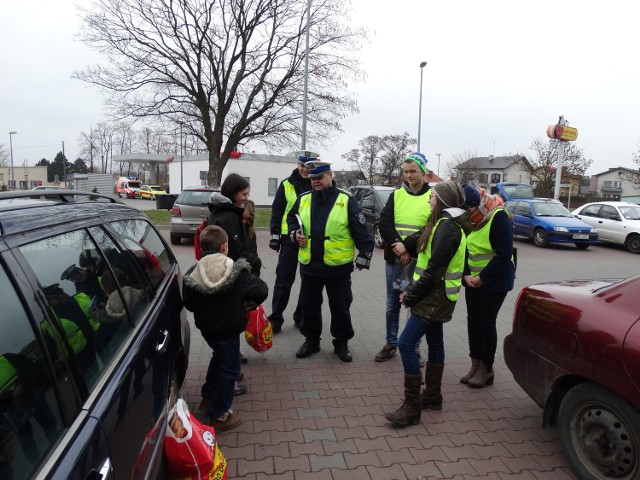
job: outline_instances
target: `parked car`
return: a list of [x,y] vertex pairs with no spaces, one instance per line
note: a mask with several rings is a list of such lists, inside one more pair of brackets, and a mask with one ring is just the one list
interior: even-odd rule
[[150,479],[163,478],[163,442],[169,408],[175,402],[188,365],[190,331],[180,295],[181,275],[176,258],[148,217],[109,196],[80,191],[41,191],[35,197],[32,191],[0,193],[0,286],[3,312],[0,322],[0,477],[4,479],[54,479],[121,478]]
[[142,199],[149,198],[147,199],[155,200],[157,195],[166,195],[166,191],[161,187],[157,185],[142,185],[139,190],[139,194]]
[[203,218],[208,216],[209,212],[208,206],[212,192],[216,191],[220,191],[220,187],[194,186],[196,187],[186,187],[178,196],[171,210],[170,233],[170,240],[172,244],[176,245],[180,244],[183,238],[193,239],[197,228],[202,222]]
[[512,200],[506,203],[505,208],[513,215],[514,229],[514,235],[527,237],[532,240],[534,245],[538,247],[545,247],[550,243],[573,243],[579,249],[585,249],[596,242],[598,238],[598,230],[578,219],[558,201],[550,199],[535,198],[529,199]]
[[389,197],[397,187],[385,186],[359,185],[350,187],[348,191],[355,197],[361,207],[366,221],[367,229],[374,239],[375,246],[379,248],[384,248],[384,242],[379,231],[379,226],[380,214]]
[[625,280],[579,280],[548,282],[523,288],[517,300],[513,318],[513,331],[504,340],[504,359],[515,380],[543,411],[542,420],[544,428],[557,425],[566,456],[581,479],[640,479],[640,325],[637,299],[640,292],[640,276]]
[[598,240],[600,241],[623,245],[632,253],[640,254],[640,205],[626,202],[610,201],[606,202],[596,202],[585,204],[572,212],[582,221],[598,228]]
[[116,186],[116,192],[119,198],[122,198],[123,194],[127,198],[135,199],[140,197],[139,189],[142,185],[139,180],[126,177],[122,177],[117,180]]
[[528,184],[520,182],[500,182],[491,188],[491,194],[499,194],[505,202],[515,199],[530,199],[534,198],[533,187]]

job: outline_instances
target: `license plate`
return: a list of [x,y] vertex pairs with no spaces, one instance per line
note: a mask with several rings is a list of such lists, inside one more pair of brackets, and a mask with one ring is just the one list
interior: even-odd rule
[[589,235],[587,234],[574,234],[572,238],[578,240],[587,240],[589,239]]
[[190,224],[190,226],[189,227],[191,231],[193,231],[197,230],[197,229],[199,225],[197,224]]

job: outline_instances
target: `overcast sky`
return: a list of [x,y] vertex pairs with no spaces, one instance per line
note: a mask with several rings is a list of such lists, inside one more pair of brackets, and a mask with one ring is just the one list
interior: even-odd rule
[[[356,147],[359,140],[369,135],[401,134],[406,131],[417,139],[420,84],[420,62],[424,60],[421,149],[428,156],[430,169],[444,174],[447,161],[464,152],[498,156],[518,152],[528,154],[533,139],[546,137],[546,128],[562,115],[579,133],[576,144],[593,163],[587,174],[594,174],[616,166],[635,168],[631,155],[640,149],[640,67],[636,29],[640,8],[636,2],[612,3],[569,1],[514,2],[505,0],[429,2],[422,0],[397,0],[381,3],[364,0],[354,0],[354,23],[367,27],[370,37],[361,54],[367,81],[353,86],[361,112],[343,121],[344,134],[337,134],[330,149],[318,149],[323,159],[334,161],[337,168],[349,168],[340,155]],[[9,146],[9,131],[18,131],[13,137],[14,165],[33,164],[43,157],[52,160],[64,140],[66,154],[72,162],[80,154],[77,145],[79,134],[104,119],[101,92],[70,77],[73,71],[100,60],[98,56],[72,38],[80,24],[73,0],[32,0],[28,2],[2,2],[0,9],[0,47],[2,66],[0,77],[0,143]]]

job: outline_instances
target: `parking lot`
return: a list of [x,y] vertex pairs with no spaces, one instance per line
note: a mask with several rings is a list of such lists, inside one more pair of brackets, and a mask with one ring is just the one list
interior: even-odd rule
[[[542,412],[514,381],[502,358],[501,342],[511,329],[511,317],[518,292],[523,286],[542,281],[575,278],[626,278],[637,273],[638,257],[620,248],[596,245],[581,251],[568,244],[541,249],[522,239],[517,239],[518,266],[515,290],[509,294],[498,319],[499,347],[495,366],[496,378],[494,385],[480,390],[473,390],[457,382],[468,366],[465,303],[461,296],[452,321],[445,326],[446,364],[443,380],[443,411],[424,411],[420,425],[397,429],[385,420],[383,413],[398,407],[402,398],[402,366],[399,357],[382,364],[372,360],[384,342],[385,287],[382,250],[375,250],[371,271],[356,272],[352,275],[354,300],[351,310],[356,336],[350,343],[354,359],[352,363],[344,364],[334,355],[326,323],[321,352],[307,359],[295,359],[295,352],[304,339],[291,320],[292,308],[287,309],[282,332],[274,337],[274,347],[262,355],[242,346],[250,361],[242,367],[250,393],[235,398],[234,408],[244,421],[238,429],[218,434],[219,443],[228,460],[228,478],[254,480],[270,478],[287,479],[357,480],[426,479],[576,479],[562,453],[556,430],[542,430]],[[211,351],[194,328],[189,373],[182,394],[195,412],[200,400],[200,389]],[[273,285],[277,254],[268,248],[268,231],[258,231],[258,248],[265,267],[261,274],[269,286]],[[193,246],[185,240],[181,245],[172,247],[184,271],[194,263]],[[295,283],[292,298],[296,298],[299,282]],[[265,304],[265,310],[270,313],[270,297]]]

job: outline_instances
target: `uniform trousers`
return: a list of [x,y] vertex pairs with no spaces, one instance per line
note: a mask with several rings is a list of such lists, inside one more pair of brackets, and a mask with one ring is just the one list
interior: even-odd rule
[[[299,249],[298,245],[292,243],[288,236],[284,235],[281,238],[281,242],[276,269],[276,278],[273,290],[272,299],[272,310],[269,319],[272,326],[281,327],[284,321],[283,313],[287,306],[289,301],[291,289],[296,277],[296,271],[298,267],[298,255]],[[298,296],[297,306],[293,314],[293,320],[296,325],[300,324],[302,317],[302,310],[300,300]]]
[[334,339],[333,346],[344,345],[354,336],[350,312],[350,306],[353,299],[351,285],[351,274],[342,275],[328,278],[309,275],[301,273],[301,291],[300,298],[302,305],[303,322],[301,326],[301,332],[310,343],[319,345],[322,332],[322,317],[323,289],[326,289],[331,317],[330,332]]

